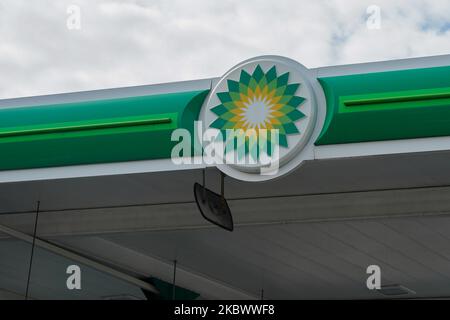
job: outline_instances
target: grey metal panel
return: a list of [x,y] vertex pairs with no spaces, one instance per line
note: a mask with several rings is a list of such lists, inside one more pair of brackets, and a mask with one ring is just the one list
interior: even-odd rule
[[[378,237],[369,237],[358,229],[352,228],[347,224],[335,223],[331,223],[329,224],[317,224],[316,226],[333,237],[369,255],[377,257],[378,260],[383,262],[379,265],[383,268],[385,264],[403,271],[409,276],[414,278],[419,279],[425,275],[431,275],[434,273],[430,269],[406,255],[399,250],[393,249],[380,241],[379,237],[383,237],[384,235],[378,233]],[[444,277],[439,277],[440,282],[446,278]],[[372,264],[369,260],[367,265]]]
[[[410,250],[416,248],[412,241],[391,242],[399,237],[406,236],[397,232],[390,234],[383,229],[372,228],[374,223],[382,226],[391,219],[380,219],[376,221],[361,221],[350,225],[346,222],[329,222],[302,224],[293,224],[281,227],[277,226],[259,226],[238,228],[234,234],[228,234],[219,230],[192,230],[150,233],[133,233],[103,236],[109,240],[131,248],[141,253],[156,255],[169,260],[177,258],[179,263],[208,276],[244,289],[257,291],[263,287],[266,298],[332,298],[375,299],[384,297],[365,288],[366,273],[365,268],[371,264],[377,264],[382,268],[382,284],[401,284],[417,292],[416,297],[445,296],[450,295],[450,288],[447,284],[450,273],[450,268],[444,269],[437,262],[432,251]],[[401,223],[408,223],[423,218],[404,218],[392,220]],[[428,240],[407,230],[405,234],[420,241]],[[435,238],[429,240],[429,246],[433,246]],[[433,219],[437,221],[442,218],[431,217],[423,219]]]
[[355,226],[368,237],[377,239],[381,243],[392,250],[411,259],[411,262],[419,266],[427,268],[427,270],[421,272],[424,273],[435,274],[442,278],[442,280],[450,283],[450,261],[438,254],[420,244],[412,237],[408,235],[404,235],[380,222],[372,221],[373,222],[366,221],[368,222],[351,222],[350,224]]
[[[180,270],[180,280],[185,284],[194,286],[207,297],[232,297],[241,290],[257,297],[263,288],[265,298],[306,299],[378,299],[384,297],[365,288],[365,268],[371,264],[380,265],[382,272],[382,284],[400,284],[416,292],[415,297],[450,297],[450,273],[444,253],[449,253],[450,243],[443,234],[450,234],[450,218],[446,216],[407,217],[391,219],[374,219],[349,222],[343,221],[280,225],[238,227],[233,234],[215,228],[209,229],[174,231],[114,233],[100,236],[105,240],[97,241],[93,237],[68,236],[51,239],[60,243],[66,243],[80,251],[100,258],[141,274],[161,274],[170,279],[171,270],[170,262],[177,259]],[[41,257],[53,266],[51,270],[57,268],[56,260],[50,257]],[[148,262],[158,258],[164,263],[159,266]],[[4,275],[0,274],[0,284],[6,284]],[[0,239],[0,248],[10,240]],[[88,281],[87,286],[95,285]],[[438,228],[439,234],[434,234]]]
[[402,59],[383,61],[342,65],[316,68],[318,78],[325,77],[340,76],[354,74],[359,74],[377,72],[381,72],[399,70],[403,70],[421,68],[426,68],[444,66],[450,66],[450,54],[442,55],[422,57]]
[[[324,160],[309,162],[287,176],[270,182],[258,183],[240,182],[227,177],[225,188],[227,199],[263,198],[318,194],[405,188],[413,188],[450,185],[450,171],[446,169],[450,160],[450,152],[432,152],[413,154]],[[192,189],[193,183],[201,181],[201,170],[183,170],[162,172],[96,177],[0,184],[0,213],[33,211],[37,200],[41,199],[44,210],[52,210],[149,204],[188,202],[194,202]],[[208,168],[207,185],[213,190],[220,190],[218,170]]]
[[[383,224],[387,226],[396,232],[409,239],[419,245],[425,250],[446,260],[447,262],[450,261],[450,246],[448,245],[449,239],[440,234],[425,224],[420,223],[420,218],[418,219],[394,219],[384,220]],[[441,221],[449,217],[441,217]],[[430,221],[434,219],[426,219]]]
[[375,255],[359,250],[351,243],[347,243],[338,238],[334,237],[327,232],[322,230],[315,224],[300,225],[289,225],[280,227],[284,232],[293,234],[304,242],[309,243],[324,251],[328,252],[327,256],[330,260],[332,266],[340,266],[333,261],[338,259],[347,262],[349,266],[338,268],[350,273],[360,281],[364,282],[367,278],[365,273],[368,262],[379,265],[383,265],[383,280],[389,283],[393,283],[394,279],[402,283],[409,283],[413,278],[399,269],[383,262]]
[[150,85],[146,85],[127,87],[103,89],[88,91],[55,94],[38,96],[3,99],[0,100],[0,108],[6,108],[32,106],[41,105],[67,103],[85,101],[89,101],[120,98],[148,95],[181,92],[200,90],[206,90],[211,88],[211,81],[214,79],[203,79],[197,80]]

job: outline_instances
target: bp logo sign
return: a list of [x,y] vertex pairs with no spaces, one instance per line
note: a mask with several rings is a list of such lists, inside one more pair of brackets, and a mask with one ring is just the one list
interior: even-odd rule
[[321,92],[316,80],[311,76],[310,71],[300,64],[292,60],[276,56],[265,56],[248,60],[234,67],[217,81],[201,114],[203,130],[215,130],[213,135],[216,141],[220,141],[223,152],[217,152],[216,156],[220,158],[217,167],[229,175],[242,180],[256,181],[269,179],[279,176],[296,167],[302,161],[312,157],[307,147],[310,142],[317,120],[317,92]]
[[[289,83],[289,71],[278,76],[275,64],[266,72],[262,70],[261,64],[257,64],[252,73],[248,73],[244,68],[239,71],[239,81],[227,79],[226,83],[228,91],[216,93],[217,97],[221,103],[210,110],[217,115],[217,119],[209,126],[223,131],[227,129],[238,130],[238,134],[243,134],[253,129],[258,139],[271,138],[271,135],[264,135],[260,129],[272,130],[273,129],[278,130],[279,136],[279,145],[288,148],[287,135],[296,134],[301,134],[295,122],[306,115],[297,108],[305,101],[305,98],[296,96],[300,83]],[[246,152],[251,147],[256,148],[258,145],[249,146],[249,136],[246,140]],[[270,153],[271,153],[270,144],[268,144]]]

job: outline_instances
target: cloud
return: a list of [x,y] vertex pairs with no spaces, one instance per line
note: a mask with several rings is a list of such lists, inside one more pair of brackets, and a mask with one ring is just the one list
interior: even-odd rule
[[[176,81],[220,76],[238,62],[257,55],[274,54],[288,56],[310,67],[450,53],[450,3],[444,0],[424,1],[417,0],[399,1],[331,0],[317,1],[281,0],[214,1],[208,0],[164,0],[142,1],[103,0],[95,1],[84,0],[34,1],[2,0],[0,7],[0,94],[2,98]],[[81,30],[68,30],[66,26],[67,8],[71,3],[81,7]],[[381,29],[372,31],[366,27],[367,7],[373,3],[381,8]]]

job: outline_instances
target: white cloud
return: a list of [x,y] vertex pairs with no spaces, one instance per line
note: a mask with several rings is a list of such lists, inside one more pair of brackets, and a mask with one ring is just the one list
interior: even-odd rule
[[[240,61],[261,54],[279,54],[295,59],[309,67],[450,53],[450,2],[442,0],[377,1],[353,0],[306,1],[292,0],[248,0],[244,1],[180,0],[127,1],[117,0],[85,0],[31,1],[3,0],[0,4],[0,98],[164,82],[219,76]],[[66,28],[67,8],[71,3],[81,6],[81,30],[70,31]],[[371,3],[381,7],[381,30],[369,30],[366,26],[366,9]]]

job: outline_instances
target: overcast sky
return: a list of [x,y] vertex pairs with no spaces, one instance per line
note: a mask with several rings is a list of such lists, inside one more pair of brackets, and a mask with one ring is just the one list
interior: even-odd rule
[[[450,53],[450,0],[381,0],[377,1],[345,0],[302,1],[298,0],[141,0],[71,0],[0,0],[0,98],[24,96],[176,81],[220,76],[236,63],[257,55],[276,54],[290,57],[310,67],[443,54]],[[379,30],[367,28],[367,7],[374,4],[381,8],[381,22]],[[68,29],[68,5],[77,5],[81,11],[81,29]]]

